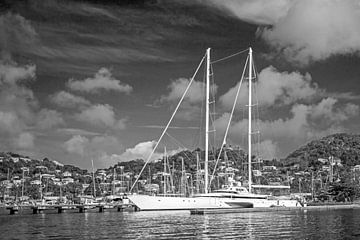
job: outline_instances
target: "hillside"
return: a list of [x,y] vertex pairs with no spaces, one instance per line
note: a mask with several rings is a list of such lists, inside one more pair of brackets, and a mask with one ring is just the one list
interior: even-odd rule
[[59,172],[63,172],[67,171],[81,175],[87,174],[87,170],[83,170],[75,166],[71,165],[65,165],[60,163],[56,161],[50,160],[47,157],[42,160],[32,159],[26,156],[23,156],[15,153],[7,152],[9,153],[0,152],[0,180],[4,180],[8,178],[8,174],[11,176],[18,175],[16,176],[21,176],[23,168],[27,168],[30,176],[32,176],[39,172],[40,167],[46,167],[48,173],[54,173],[56,169],[61,171]]
[[312,141],[296,150],[289,155],[285,160],[284,165],[289,166],[299,163],[303,168],[316,166],[319,158],[327,159],[331,156],[340,159],[342,164],[348,167],[351,167],[360,164],[360,135],[355,135],[343,133],[340,133],[327,136],[317,140]]
[[[318,194],[332,191],[334,186],[351,190],[351,196],[360,196],[360,168],[354,165],[360,165],[360,135],[342,134],[328,136],[308,143],[292,153],[283,161],[269,160],[263,162],[253,177],[253,181],[258,184],[290,184],[292,192],[313,192]],[[79,194],[92,194],[93,189],[90,185],[94,181],[88,171],[71,165],[65,165],[47,158],[40,160],[33,159],[14,153],[0,153],[0,191],[4,195],[6,191],[11,196],[20,196],[23,182],[25,190],[24,194],[34,199],[40,198],[40,185],[47,194],[59,195],[61,189],[63,193],[71,198]],[[106,169],[97,169],[95,174],[96,195],[112,193],[115,182],[121,191],[128,191],[144,165],[144,160],[137,159],[125,162],[120,162]],[[192,151],[186,150],[169,157],[166,171],[172,174],[174,186],[181,186],[184,168],[190,185],[194,184],[197,174],[197,159],[204,159],[205,152],[199,148]],[[225,171],[234,171],[239,179],[247,175],[247,154],[242,149],[226,148],[226,158],[223,152],[217,167],[217,179],[211,183],[213,188],[217,188],[226,181]],[[164,166],[164,161],[153,161],[147,165],[139,179],[142,180],[139,189],[144,189],[147,183],[155,184],[162,186]],[[210,151],[209,169],[211,174],[215,166],[214,155],[218,157],[219,149]],[[334,160],[334,166],[327,160],[331,156]],[[204,169],[204,163],[200,160],[199,168]],[[28,169],[23,177],[24,168]],[[338,192],[330,195],[338,196]]]

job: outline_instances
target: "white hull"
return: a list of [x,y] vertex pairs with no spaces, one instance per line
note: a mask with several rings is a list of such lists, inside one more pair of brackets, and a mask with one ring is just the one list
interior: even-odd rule
[[193,197],[172,197],[160,196],[138,195],[129,195],[128,197],[132,203],[136,205],[140,210],[186,210],[203,208],[208,209],[227,208],[231,208],[231,206],[225,203],[222,199],[216,198],[211,198],[201,197],[197,198]]
[[180,210],[203,209],[247,208],[282,207],[302,207],[297,200],[283,199],[258,199],[254,198],[232,197],[214,197],[210,196],[188,197],[170,197],[160,196],[138,195],[129,195],[128,197],[133,204],[140,210],[145,211],[170,210]]

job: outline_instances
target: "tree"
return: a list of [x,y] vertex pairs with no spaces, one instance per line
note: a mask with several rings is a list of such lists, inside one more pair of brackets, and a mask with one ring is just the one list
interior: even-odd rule
[[348,183],[340,182],[336,182],[338,183],[332,183],[329,187],[328,194],[334,197],[333,198],[333,199],[338,202],[343,202],[347,201],[348,202],[352,202],[356,196],[359,196],[359,187],[357,186],[352,185]]

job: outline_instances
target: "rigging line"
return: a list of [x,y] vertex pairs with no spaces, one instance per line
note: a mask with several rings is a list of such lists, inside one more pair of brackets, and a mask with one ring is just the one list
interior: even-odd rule
[[215,173],[219,160],[225,144],[226,144],[226,140],[227,136],[230,126],[232,117],[234,113],[238,98],[243,81],[247,63],[248,63],[249,57],[250,56],[248,56],[245,63],[245,67],[244,67],[239,85],[239,86],[237,90],[235,100],[233,105],[232,108],[230,116],[226,129],[221,147],[214,167],[213,172],[210,179],[209,186],[211,186],[211,183],[214,178]]
[[139,179],[145,168],[150,161],[152,156],[157,148],[160,142],[165,134],[171,123],[176,113],[185,97],[185,96],[189,89],[197,73],[201,66],[204,61],[206,55],[204,55],[201,61],[191,79],[186,89],[185,90],[183,95],[179,101],[169,121],[166,126],[161,135],[156,143],[156,144],[152,151],[148,157],[143,167],[138,175],[138,176],[130,189],[130,193],[131,192],[137,183]]
[[214,130],[213,139],[213,148],[216,144],[216,130],[214,124],[214,123],[216,119],[216,100],[215,96],[216,94],[215,77],[213,66],[214,65],[210,64],[211,76],[211,85],[212,103],[212,113],[210,117],[211,118],[212,128],[213,132]]
[[257,129],[258,132],[257,137],[257,141],[258,141],[257,146],[258,150],[257,148],[258,160],[261,156],[262,158],[260,151],[261,136],[260,127],[260,121],[259,104],[259,100],[257,92],[258,90],[257,88],[259,84],[258,77],[259,76],[258,71],[254,60],[253,62],[253,67],[255,80],[258,80],[256,81],[255,82],[254,87],[256,102],[256,111],[257,117],[255,117],[256,121]]
[[[196,129],[196,130],[199,129],[199,127],[191,126],[169,126],[168,129],[193,129],[191,130]],[[156,129],[160,128],[162,129],[166,126],[160,125],[149,125],[145,126],[137,126],[135,127],[144,128],[151,128]]]
[[[200,117],[199,125],[198,130],[200,131],[195,132],[194,130],[194,135],[192,145],[193,149],[196,146],[200,145],[201,141],[201,132],[203,128],[204,123],[204,119],[201,117],[205,114],[204,113],[205,97],[202,97],[201,100]],[[204,68],[204,71],[202,79],[202,84],[203,82],[205,86],[206,71],[206,68]],[[205,95],[205,91],[201,93]]]
[[185,149],[187,149],[181,142],[174,137],[172,136],[167,132],[165,134],[171,139],[173,140],[176,145],[181,147]]
[[244,50],[233,54],[223,58],[216,60],[212,61],[211,64],[217,63],[221,61],[226,60],[233,57],[248,51],[250,49],[248,48]]
[[[170,135],[170,134],[166,132],[165,134],[181,147],[185,149],[187,149],[183,144],[174,137]],[[192,160],[191,159],[186,153],[186,151],[183,151],[184,155],[186,156],[188,160]]]

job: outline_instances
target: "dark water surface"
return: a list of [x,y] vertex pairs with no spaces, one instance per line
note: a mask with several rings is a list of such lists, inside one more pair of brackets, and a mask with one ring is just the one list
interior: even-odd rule
[[345,210],[321,210],[241,213],[205,215],[190,215],[189,211],[165,212],[140,212],[124,213],[118,212],[90,213],[76,213],[25,215],[0,215],[0,239],[360,239],[360,210],[352,209]]

